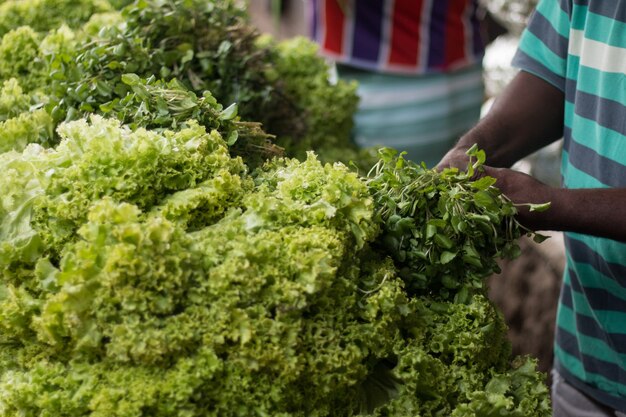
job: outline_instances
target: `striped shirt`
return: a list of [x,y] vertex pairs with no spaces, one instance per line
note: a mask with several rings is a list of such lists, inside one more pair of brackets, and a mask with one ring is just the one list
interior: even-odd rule
[[[514,64],[524,70],[539,76],[563,91],[565,95],[564,144],[561,169],[563,186],[567,188],[626,188],[626,0],[542,0],[521,40]],[[566,268],[558,310],[555,343],[555,361],[557,369],[568,382],[595,399],[621,412],[626,412],[626,244],[607,239],[566,232]]]
[[406,74],[420,74],[457,69],[480,62],[485,51],[478,16],[478,0],[310,0],[312,26],[312,37],[320,46],[321,53],[337,62],[360,68],[382,72]]

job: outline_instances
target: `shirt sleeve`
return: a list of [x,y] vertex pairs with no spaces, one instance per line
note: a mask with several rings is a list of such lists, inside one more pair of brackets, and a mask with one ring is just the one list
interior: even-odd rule
[[565,91],[566,68],[571,20],[572,0],[541,0],[522,35],[518,49],[512,61],[513,66],[538,76],[561,90]]

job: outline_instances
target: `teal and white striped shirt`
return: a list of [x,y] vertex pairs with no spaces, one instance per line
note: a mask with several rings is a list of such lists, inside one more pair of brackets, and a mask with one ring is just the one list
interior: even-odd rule
[[[567,188],[626,188],[626,0],[541,0],[523,36],[513,64],[546,80],[565,92],[564,146],[561,169],[563,186]],[[558,311],[555,344],[555,366],[567,381],[595,399],[621,412],[626,412],[626,244],[612,240],[572,233],[565,233],[567,261]]]

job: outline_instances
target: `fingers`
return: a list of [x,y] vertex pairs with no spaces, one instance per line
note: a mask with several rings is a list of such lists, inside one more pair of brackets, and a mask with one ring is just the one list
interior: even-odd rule
[[456,168],[460,170],[465,171],[467,168],[469,162],[469,158],[465,151],[460,149],[452,149],[447,153],[437,165],[436,168],[439,172],[447,168]]

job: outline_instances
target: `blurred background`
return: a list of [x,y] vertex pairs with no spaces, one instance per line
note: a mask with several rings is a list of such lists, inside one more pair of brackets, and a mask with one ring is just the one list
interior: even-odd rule
[[[546,233],[551,238],[540,244],[524,238],[520,243],[522,254],[518,259],[501,263],[502,272],[490,278],[490,296],[503,312],[510,329],[509,334],[514,354],[527,354],[539,359],[539,369],[546,373],[552,368],[552,344],[556,306],[564,264],[562,235],[558,233]],[[482,5],[496,28],[493,33],[498,37],[487,47],[483,63],[484,67],[485,97],[482,113],[486,114],[495,98],[518,71],[510,65],[522,32],[539,0],[481,0]],[[308,35],[307,0],[248,0],[248,9],[254,23],[260,31],[281,39]],[[555,186],[561,184],[559,171],[561,145],[559,141],[518,162],[514,168],[530,174],[544,182]]]

